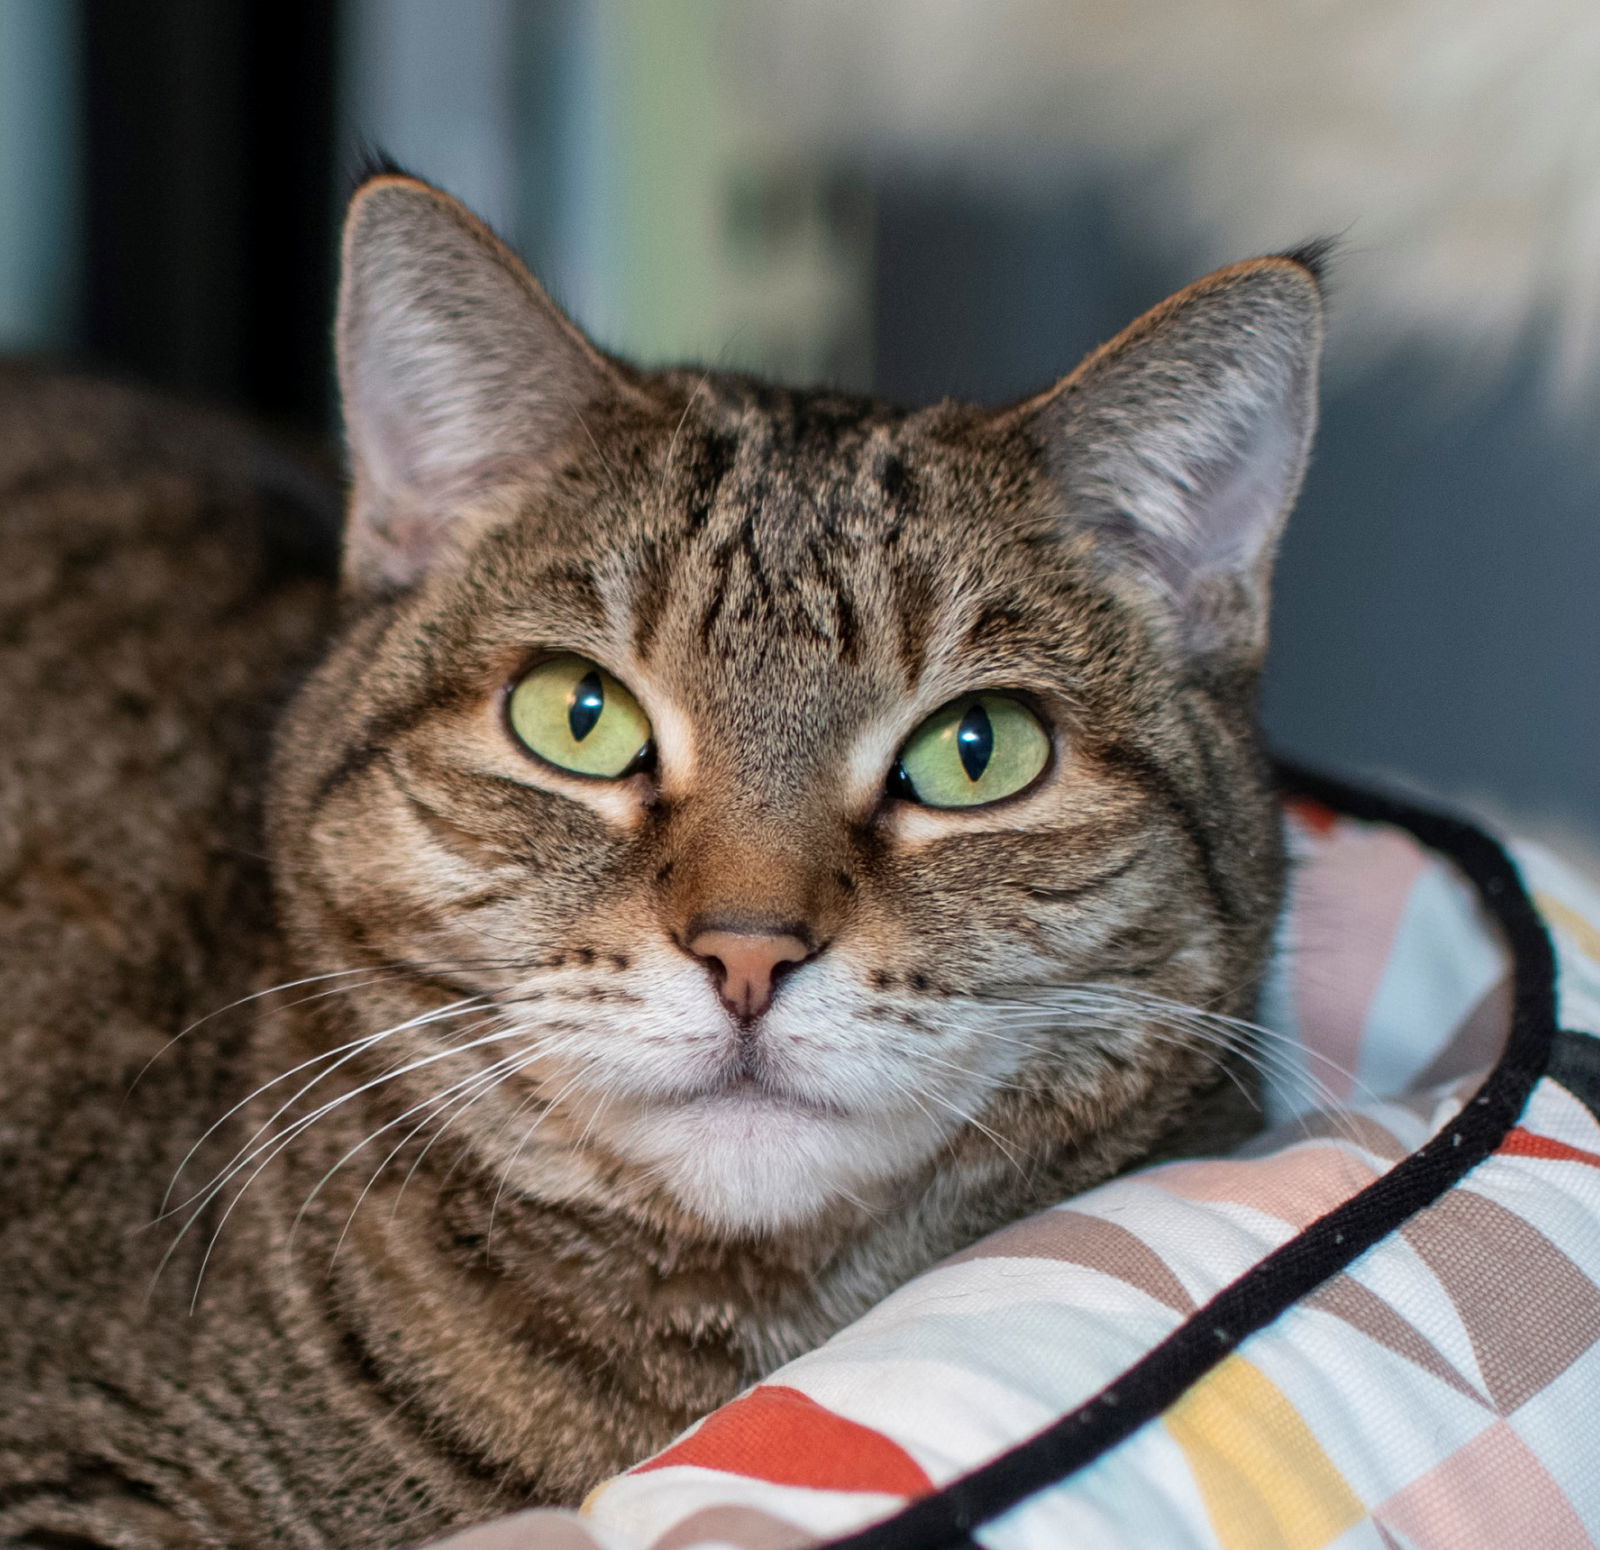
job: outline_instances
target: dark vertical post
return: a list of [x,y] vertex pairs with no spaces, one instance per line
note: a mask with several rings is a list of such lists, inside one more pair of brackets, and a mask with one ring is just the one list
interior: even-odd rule
[[327,417],[327,331],[333,278],[337,5],[323,0],[91,0],[81,7],[85,80],[86,289],[82,346],[90,359],[188,394],[219,399],[288,423],[320,427]]

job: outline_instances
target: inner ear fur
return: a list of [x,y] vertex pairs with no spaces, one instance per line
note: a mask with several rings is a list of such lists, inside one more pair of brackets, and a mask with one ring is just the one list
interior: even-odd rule
[[384,172],[364,182],[351,199],[344,230],[336,333],[339,379],[354,482],[344,548],[347,585],[357,590],[405,588],[419,579],[443,552],[496,518],[498,495],[557,456],[581,430],[583,411],[602,397],[629,390],[622,369],[596,349],[557,308],[510,248],[456,199],[411,176]]

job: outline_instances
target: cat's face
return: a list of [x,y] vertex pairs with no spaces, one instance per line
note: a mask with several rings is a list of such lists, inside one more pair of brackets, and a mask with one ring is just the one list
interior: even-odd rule
[[720,1230],[772,1230],[854,1198],[879,1202],[939,1156],[1025,1169],[1112,1125],[1146,1140],[1216,1068],[1197,1027],[1151,998],[1236,1012],[1258,975],[1279,894],[1276,824],[1249,721],[1269,552],[1304,459],[1317,324],[1314,283],[1298,264],[1275,260],[1225,273],[1037,402],[999,413],[947,405],[916,413],[697,373],[635,374],[594,354],[460,208],[409,180],[385,179],[358,194],[348,241],[340,343],[357,484],[348,549],[349,586],[363,609],[293,713],[279,763],[274,827],[280,883],[305,973],[408,965],[372,997],[372,1028],[431,1015],[391,1039],[440,1090],[466,1079],[462,1134],[501,1162],[510,1187],[537,1192],[554,1148],[604,1156],[620,1187],[657,1188]]

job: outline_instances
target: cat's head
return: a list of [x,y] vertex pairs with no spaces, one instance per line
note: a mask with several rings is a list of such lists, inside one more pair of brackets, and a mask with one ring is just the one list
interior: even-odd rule
[[290,715],[275,774],[274,849],[284,909],[304,974],[372,969],[359,1034],[413,1019],[373,1050],[450,1093],[459,1136],[502,1160],[510,1189],[538,1190],[555,1148],[603,1156],[616,1189],[657,1190],[719,1230],[774,1230],[852,1198],[881,1201],[937,1164],[1048,1178],[1060,1158],[1093,1146],[1113,1161],[1144,1146],[1218,1070],[1205,1025],[1166,1006],[1248,1010],[1280,897],[1278,825],[1252,721],[1272,555],[1312,434],[1320,309],[1313,268],[1295,257],[1259,259],[1213,274],[1148,314],[1049,391],[1001,411],[947,403],[918,411],[699,371],[641,372],[602,355],[559,313],[504,245],[453,200],[410,178],[380,175],[357,191],[347,224],[338,342],[354,483],[345,548],[350,624]]

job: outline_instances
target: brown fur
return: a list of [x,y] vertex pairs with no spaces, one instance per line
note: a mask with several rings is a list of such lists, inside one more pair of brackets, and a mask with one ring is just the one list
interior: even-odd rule
[[[1141,1160],[1225,1105],[1203,1025],[1137,996],[1248,1016],[1278,907],[1282,866],[1275,809],[1252,721],[1270,550],[1303,460],[1316,332],[1315,286],[1292,259],[1227,270],[1150,317],[1041,400],[1000,413],[945,403],[923,412],[690,371],[643,375],[593,352],[460,207],[405,179],[379,179],[358,195],[347,245],[340,351],[356,472],[341,628],[278,735],[268,823],[279,923],[268,922],[250,836],[261,725],[317,630],[319,584],[266,564],[262,488],[248,445],[91,388],[11,384],[3,399],[9,747],[23,762],[8,781],[4,1262],[15,1327],[0,1346],[0,1524],[13,1544],[396,1545],[527,1502],[570,1501],[936,1259],[997,1224]],[[1054,732],[1054,763],[1033,789],[990,808],[936,814],[883,796],[887,760],[919,720],[958,693],[986,685],[1027,694]],[[601,784],[539,765],[506,734],[502,692],[545,646],[592,655],[629,684],[657,721],[656,770]],[[755,1028],[732,1028],[683,942],[705,920],[794,930],[814,949]],[[1255,510],[1228,459],[1279,387]],[[747,1111],[681,1075],[701,1047],[762,1095]],[[165,1052],[164,1039],[248,989],[324,976],[198,1026]],[[706,1143],[653,1153],[667,1109]],[[1178,481],[1197,527],[1175,534],[1164,502]],[[1114,1007],[1061,996],[1085,984],[1125,993]],[[176,1212],[152,1227],[170,1178]]]

